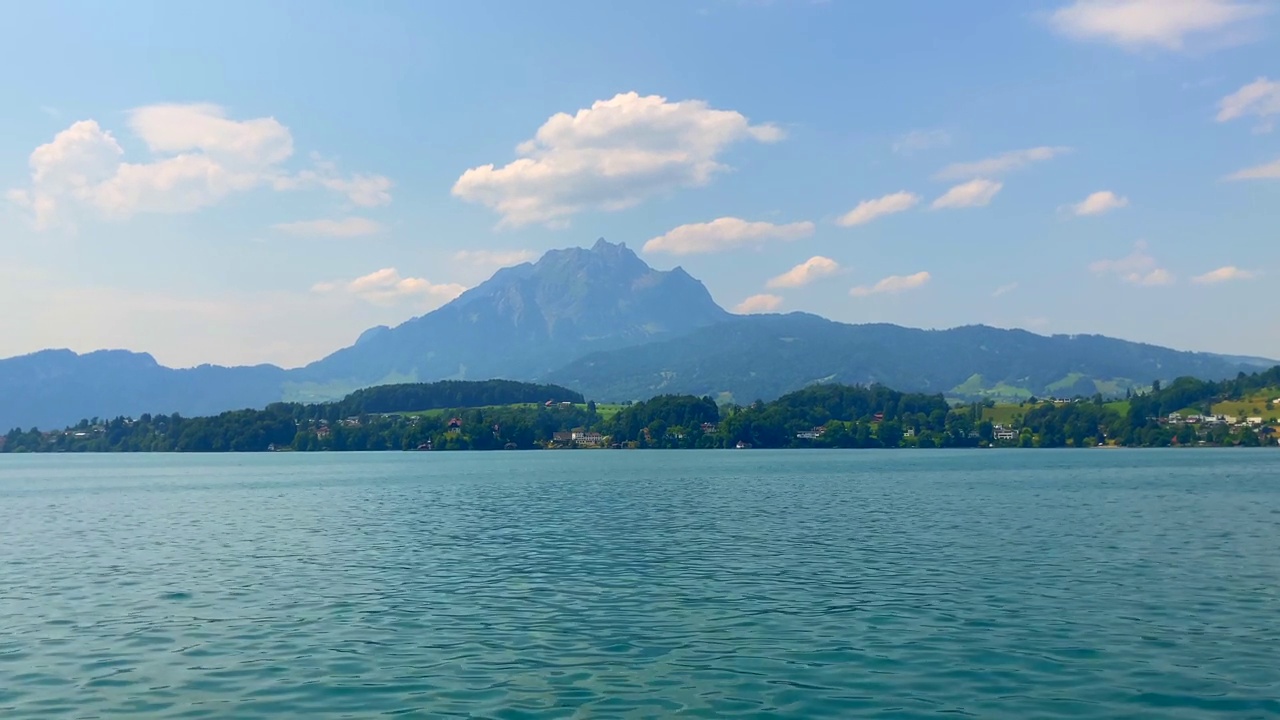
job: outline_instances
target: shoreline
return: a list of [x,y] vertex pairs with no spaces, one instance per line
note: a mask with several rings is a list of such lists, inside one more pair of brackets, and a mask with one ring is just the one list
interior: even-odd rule
[[[887,452],[910,453],[1004,451],[1030,452],[1107,450],[1116,451],[1271,450],[1280,451],[1280,445],[1251,446],[1229,445],[1169,446],[1140,446],[1106,445],[1108,446],[1023,448],[1010,446],[926,448],[909,447],[849,448],[820,447],[686,448],[627,448],[619,451],[644,452],[732,452],[753,451],[798,453],[803,452],[883,453]],[[425,455],[470,453],[475,454],[547,452],[599,452],[619,449],[603,448],[520,448],[516,449],[446,449],[432,450],[404,449],[316,450],[236,450],[214,451],[205,450],[115,451],[108,450],[15,452],[0,452],[0,457],[61,456],[187,455],[211,456],[216,455],[344,455],[367,454],[391,455],[400,454],[421,454]]]

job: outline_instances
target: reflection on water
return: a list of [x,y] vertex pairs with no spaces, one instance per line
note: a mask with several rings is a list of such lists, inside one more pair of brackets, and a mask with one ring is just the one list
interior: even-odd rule
[[932,717],[945,712],[985,718],[1087,717],[1164,718],[1280,716],[1280,456],[1273,452],[757,452],[753,451],[221,456],[0,457],[0,717],[268,718],[409,717]]

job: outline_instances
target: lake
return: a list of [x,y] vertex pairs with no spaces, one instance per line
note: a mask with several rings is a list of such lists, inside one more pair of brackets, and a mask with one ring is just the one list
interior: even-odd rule
[[724,717],[1255,718],[1280,717],[1280,452],[1264,450],[1047,451],[697,451],[69,456],[0,456],[0,718],[362,718],[371,717],[604,718]]

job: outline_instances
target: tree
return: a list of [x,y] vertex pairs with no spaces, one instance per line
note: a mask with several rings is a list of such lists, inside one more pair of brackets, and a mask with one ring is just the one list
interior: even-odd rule
[[864,448],[869,448],[874,446],[874,442],[872,438],[869,425],[863,423],[859,423],[856,433],[855,440],[857,447]]
[[1189,424],[1183,424],[1175,434],[1175,438],[1178,444],[1184,446],[1188,446],[1194,444],[1196,440],[1196,434],[1193,426]]
[[978,428],[979,438],[986,443],[991,443],[994,438],[994,424],[989,420],[984,420],[978,424]]
[[901,425],[897,420],[882,422],[878,429],[877,436],[881,444],[887,448],[896,448],[901,446],[904,435],[903,429]]

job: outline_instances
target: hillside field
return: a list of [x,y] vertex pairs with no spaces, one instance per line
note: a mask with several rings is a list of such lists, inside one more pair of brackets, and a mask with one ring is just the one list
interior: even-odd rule
[[[997,425],[1016,425],[1020,419],[1036,406],[1028,404],[1005,403],[988,408],[983,408],[982,420],[987,420]],[[1114,411],[1122,417],[1128,413],[1129,407],[1129,401],[1120,400],[1105,403],[1106,407]]]
[[[1261,417],[1267,419],[1280,417],[1280,403],[1274,402],[1280,399],[1280,388],[1270,388],[1251,395],[1243,400],[1218,402],[1211,407],[1212,414],[1240,417]],[[1272,403],[1271,409],[1267,408],[1268,402]]]

